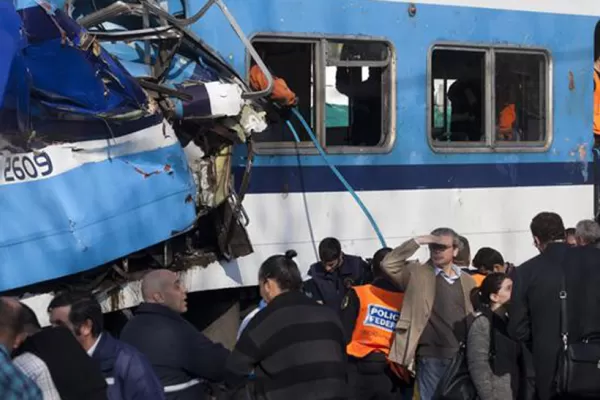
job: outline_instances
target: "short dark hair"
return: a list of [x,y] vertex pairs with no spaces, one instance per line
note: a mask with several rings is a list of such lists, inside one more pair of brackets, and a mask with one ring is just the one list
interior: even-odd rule
[[381,266],[381,263],[386,256],[393,250],[389,247],[385,247],[378,250],[374,255],[371,262],[372,269],[374,277],[385,277],[387,276],[384,272]]
[[89,319],[92,323],[92,336],[97,337],[103,332],[103,316],[100,304],[91,293],[83,291],[65,291],[55,296],[48,306],[48,312],[55,308],[70,306],[69,320],[75,329],[75,333],[79,336],[79,331],[82,325]]
[[479,249],[473,259],[473,266],[479,270],[483,270],[489,272],[494,272],[494,265],[504,265],[505,262],[501,253],[494,249],[489,247],[484,247]]
[[319,245],[319,256],[321,261],[327,263],[336,260],[340,257],[342,252],[341,249],[341,245],[338,239],[331,237],[329,237],[322,240]]
[[[23,314],[20,308],[15,307],[7,297],[0,297],[0,334],[6,337],[13,339],[23,331]],[[9,351],[12,349],[6,349]]]
[[565,228],[562,219],[558,214],[551,212],[541,212],[534,217],[530,225],[530,229],[533,236],[539,239],[542,244],[546,244],[552,241],[565,239]]
[[576,232],[576,229],[574,228],[567,228],[565,231],[565,237],[571,236],[575,236]]
[[33,333],[41,330],[41,326],[35,313],[30,307],[25,304],[21,302],[21,306],[22,306],[21,310],[23,321],[23,331],[29,333]]
[[278,283],[280,290],[300,291],[303,283],[301,275],[297,265],[293,259],[298,254],[293,250],[289,250],[283,255],[275,255],[270,257],[264,261],[259,270],[259,281],[263,282],[268,279],[272,279]]

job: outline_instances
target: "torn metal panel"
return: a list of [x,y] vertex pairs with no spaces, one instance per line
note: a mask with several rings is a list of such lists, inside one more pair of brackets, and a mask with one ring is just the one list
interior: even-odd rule
[[[182,268],[251,254],[252,248],[245,227],[248,221],[231,181],[231,157],[233,145],[247,143],[250,161],[252,157],[251,136],[267,129],[265,113],[253,99],[269,91],[252,92],[238,74],[186,27],[185,9],[179,0],[168,0],[159,7],[152,1],[17,0],[17,10],[0,8],[0,22],[9,18],[13,23],[0,25],[0,45],[15,54],[9,66],[5,59],[0,68],[0,106],[0,216],[6,229],[0,232],[0,292],[55,279],[70,285],[113,290],[123,281],[139,275],[140,266]],[[215,2],[231,22],[232,17],[219,1],[211,0],[205,8]],[[247,187],[251,161],[241,187]],[[237,29],[240,40],[249,46],[247,38]],[[113,267],[125,259],[127,268]],[[53,289],[52,281],[43,285]],[[87,30],[74,21],[85,23]]]
[[[196,189],[181,144],[154,101],[147,96],[134,78],[107,53],[91,41],[84,31],[59,9],[24,3],[17,11],[20,19],[17,39],[20,43],[9,72],[3,68],[1,76],[6,83],[0,116],[14,115],[0,120],[0,218],[3,228],[0,232],[0,291],[10,290],[87,271],[171,238],[174,232],[186,232],[196,221],[196,208],[185,199],[196,194]],[[1,19],[16,14],[14,10],[3,8]]]
[[[0,292],[88,270],[159,242],[169,239],[173,231],[183,230],[193,223],[196,214],[194,205],[185,203],[185,198],[195,191],[181,146],[174,135],[165,137],[160,124],[116,139],[117,143],[98,141],[53,145],[32,152],[16,154],[4,150],[0,155],[0,218],[3,228],[0,234]],[[149,177],[140,175],[140,171],[161,171]],[[168,173],[163,171],[168,163]]]

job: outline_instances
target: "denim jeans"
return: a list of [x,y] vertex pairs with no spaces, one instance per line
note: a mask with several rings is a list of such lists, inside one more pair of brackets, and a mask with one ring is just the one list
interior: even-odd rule
[[425,357],[418,357],[417,362],[416,376],[418,383],[418,389],[420,397],[420,400],[430,400],[432,399],[438,384],[449,366],[451,362],[451,359],[444,359]]

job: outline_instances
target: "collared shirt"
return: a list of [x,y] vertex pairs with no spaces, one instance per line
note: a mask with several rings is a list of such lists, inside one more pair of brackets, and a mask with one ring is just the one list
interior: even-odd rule
[[102,332],[98,337],[95,342],[90,349],[87,350],[87,352],[90,357],[93,356],[94,353],[99,343],[102,336]]
[[452,284],[456,281],[460,279],[460,275],[462,274],[462,269],[455,265],[452,265],[451,267],[455,274],[454,276],[451,276],[445,273],[441,268],[437,267],[435,267],[435,275],[436,277],[441,274],[444,279],[450,284]]
[[43,400],[62,400],[57,390],[46,363],[42,359],[31,353],[27,352],[20,355],[13,360],[14,365],[32,380],[35,382],[42,392]]
[[259,303],[258,307],[251,312],[245,317],[240,325],[239,330],[238,328],[237,341],[240,338],[242,333],[245,329],[251,320],[259,311],[266,307],[267,303],[263,300],[262,299]]
[[43,400],[42,394],[40,388],[28,377],[15,366],[11,360],[7,351],[4,346],[0,345],[0,399],[5,400]]

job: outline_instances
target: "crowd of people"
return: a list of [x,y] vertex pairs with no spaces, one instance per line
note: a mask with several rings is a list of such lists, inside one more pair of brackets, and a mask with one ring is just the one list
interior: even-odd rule
[[[472,258],[468,239],[449,228],[437,228],[428,235],[413,238],[396,247],[379,249],[369,261],[344,253],[337,238],[325,238],[319,245],[319,261],[309,268],[309,279],[304,283],[292,251],[266,259],[258,271],[261,304],[242,321],[235,347],[231,350],[208,339],[181,315],[187,311],[186,293],[175,272],[155,269],[144,276],[141,289],[143,301],[117,338],[104,330],[101,306],[91,293],[72,291],[57,294],[48,306],[51,326],[42,328],[31,308],[13,298],[0,298],[0,398],[8,400],[93,400],[100,399],[139,400],[236,399],[357,399],[460,399],[503,400],[571,398],[559,382],[560,358],[564,347],[600,333],[600,226],[592,220],[581,221],[572,229],[565,229],[560,215],[546,211],[534,217],[529,228],[540,254],[517,267],[506,262],[497,250],[484,246]],[[421,246],[427,246],[431,257],[425,262],[411,259]],[[586,382],[588,392],[596,390],[597,381]],[[467,372],[467,379],[457,377],[461,364]],[[463,397],[456,397],[457,386]]]

